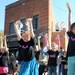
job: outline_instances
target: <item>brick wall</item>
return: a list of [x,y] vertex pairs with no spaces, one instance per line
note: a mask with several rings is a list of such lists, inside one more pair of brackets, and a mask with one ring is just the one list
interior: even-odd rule
[[6,14],[5,19],[5,31],[4,31],[6,35],[8,33],[9,29],[9,24],[12,20],[16,21],[22,18],[30,18],[34,16],[35,15],[39,15],[40,21],[40,30],[43,31],[49,28],[47,28],[48,26],[48,19],[49,13],[47,12],[49,12],[48,8],[49,0],[22,0],[18,1],[12,4],[7,6],[6,8],[6,12],[5,16]]

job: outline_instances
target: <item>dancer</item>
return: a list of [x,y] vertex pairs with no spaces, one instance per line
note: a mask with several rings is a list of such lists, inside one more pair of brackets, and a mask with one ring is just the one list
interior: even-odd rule
[[[7,75],[8,73],[8,61],[9,55],[7,45],[6,40],[6,36],[3,38],[4,37],[0,38],[0,44],[1,42],[0,49],[0,75]],[[4,45],[4,46],[3,47],[3,45]]]
[[44,48],[44,43],[42,42],[40,42],[40,45],[41,49],[35,53],[37,54],[35,55],[37,60],[39,63],[39,75],[42,75],[46,73],[47,71],[48,58],[48,54],[49,53],[45,52],[49,50],[45,47]]
[[71,26],[71,30],[68,32],[67,33],[69,37],[69,40],[67,52],[68,56],[67,54],[68,58],[68,75],[74,75],[75,71],[75,24],[74,22]]
[[67,32],[69,39],[67,51],[68,63],[68,74],[66,75],[75,75],[75,23],[71,24],[71,9],[69,4],[67,4],[69,12],[68,17],[68,21],[69,25],[68,23],[69,27],[69,31]]
[[26,27],[27,25],[26,29],[27,27],[26,31],[23,32],[22,35],[21,35],[18,25],[20,22],[21,21],[17,21],[14,25],[15,31],[17,35],[19,42],[20,45],[19,50],[19,55],[18,59],[21,63],[21,65],[19,75],[38,75],[38,70],[39,66],[35,58],[34,53],[34,46],[35,48],[34,37],[35,37],[34,34],[32,24],[32,19],[28,18],[30,19],[27,19]]
[[57,75],[57,71],[56,73],[57,67],[57,58],[59,53],[56,49],[56,52],[54,46],[52,46],[52,50],[49,50],[48,52],[49,56],[48,65],[48,75]]

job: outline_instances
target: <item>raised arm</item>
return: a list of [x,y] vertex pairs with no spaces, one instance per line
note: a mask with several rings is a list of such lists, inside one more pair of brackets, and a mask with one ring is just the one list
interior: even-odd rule
[[4,36],[4,43],[5,51],[8,51],[7,43],[6,36]]
[[35,36],[33,29],[32,20],[31,18],[30,20],[30,30],[32,38],[36,37]]
[[68,13],[68,25],[70,31],[71,25],[71,7],[69,3],[67,3]]
[[0,40],[0,48],[3,48],[3,37],[1,35]]
[[16,21],[14,25],[14,27],[18,40],[22,39],[21,38],[21,30],[20,32],[19,27],[20,21]]

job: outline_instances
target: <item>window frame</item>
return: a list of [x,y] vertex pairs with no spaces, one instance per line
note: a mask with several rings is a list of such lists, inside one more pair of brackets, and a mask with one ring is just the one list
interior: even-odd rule
[[[32,24],[33,22],[33,27],[34,31],[37,30],[41,29],[40,28],[40,23],[39,18],[40,20],[39,15],[34,15],[33,17],[33,21]],[[38,24],[35,23],[35,19],[38,19],[38,23],[37,21]],[[36,27],[36,25],[37,25],[37,26]]]
[[[9,24],[9,34],[14,34],[15,32],[14,25],[14,21],[11,21]],[[13,28],[13,29],[12,30],[12,28]]]

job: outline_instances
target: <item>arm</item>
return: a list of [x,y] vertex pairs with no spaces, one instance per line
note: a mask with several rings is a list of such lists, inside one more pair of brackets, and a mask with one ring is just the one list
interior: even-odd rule
[[3,39],[1,35],[0,40],[0,48],[3,48]]
[[28,18],[30,19],[27,19],[28,25],[27,23],[28,29],[29,32],[30,30],[31,38],[35,39],[34,40],[34,46],[36,50],[36,40],[33,29],[32,22],[32,18]]
[[67,3],[68,13],[68,22],[69,30],[70,32],[71,22],[71,8],[69,4],[70,3]]
[[36,51],[36,40],[35,35],[33,29],[32,22],[31,20],[30,26],[30,30],[31,36],[34,40],[34,47]]
[[8,51],[7,42],[6,40],[6,36],[4,36],[4,43],[5,51],[9,52]]
[[33,29],[32,20],[31,18],[30,20],[30,29],[31,37],[34,38],[35,37]]
[[21,38],[21,33],[19,29],[19,25],[20,21],[16,21],[14,25],[14,27],[18,40],[22,39]]

